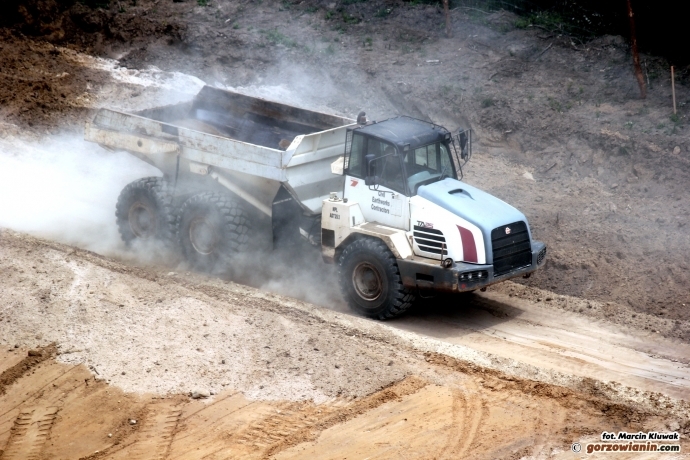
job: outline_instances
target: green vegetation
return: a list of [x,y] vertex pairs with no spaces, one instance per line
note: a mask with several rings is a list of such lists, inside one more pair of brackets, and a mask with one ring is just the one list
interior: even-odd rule
[[197,0],[197,4],[200,6],[208,6],[209,0]]
[[[567,35],[573,38],[581,38],[610,33],[612,16],[606,14],[602,15],[601,11],[608,9],[592,5],[584,5],[580,2],[542,2],[540,6],[532,0],[513,0],[509,2],[502,0],[449,0],[451,9],[458,9],[468,16],[472,22],[490,26],[503,34],[515,27],[523,29],[533,27],[540,28]],[[488,15],[499,10],[503,10],[516,14],[518,18],[513,25],[502,21],[489,24]],[[424,4],[441,5],[441,0],[404,0],[411,4]]]
[[564,104],[560,101],[552,97],[548,97],[548,104],[551,109],[559,113],[563,113],[573,107],[571,102],[567,102]]
[[106,9],[109,8],[110,1],[108,0],[82,0],[77,3],[81,3],[88,6],[92,8],[102,8]]
[[549,107],[553,110],[554,110],[559,113],[563,111],[563,107],[561,104],[561,102],[549,96]]
[[440,88],[440,93],[442,97],[446,98],[455,96],[461,94],[462,90],[462,88],[457,88],[453,85],[449,85],[445,84],[447,85],[441,85]]
[[518,28],[524,29],[536,25],[541,26],[550,30],[563,30],[565,26],[565,22],[559,14],[547,11],[533,13],[527,16],[521,17],[516,21],[515,26]]
[[275,29],[272,30],[268,30],[262,32],[265,36],[267,40],[271,43],[275,45],[282,45],[288,47],[294,47],[298,44],[293,40],[287,37]]
[[356,17],[351,15],[345,11],[342,12],[342,17],[343,21],[347,24],[355,24],[360,22],[360,19]]
[[490,97],[485,97],[487,98],[482,99],[481,103],[481,107],[484,108],[488,108],[494,105],[495,103],[494,99]]
[[670,134],[676,134],[678,129],[681,128],[681,119],[679,115],[677,114],[671,114],[669,118],[670,120],[673,124]]

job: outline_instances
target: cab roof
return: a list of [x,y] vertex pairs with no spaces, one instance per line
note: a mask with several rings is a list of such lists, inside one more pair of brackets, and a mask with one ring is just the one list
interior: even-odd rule
[[448,130],[438,125],[432,123],[406,116],[399,116],[382,121],[372,123],[355,128],[354,131],[387,141],[402,147],[407,144],[412,148],[445,140],[450,134]]

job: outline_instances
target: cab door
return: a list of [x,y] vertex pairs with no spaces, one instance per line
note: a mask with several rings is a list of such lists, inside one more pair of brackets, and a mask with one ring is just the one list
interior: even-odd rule
[[[363,216],[367,222],[374,222],[391,227],[409,231],[409,198],[406,194],[402,156],[398,154],[395,146],[385,141],[353,132],[350,155],[346,159],[344,171],[345,176],[344,198],[359,203]],[[374,186],[365,185],[366,170],[365,157],[368,153],[375,156],[373,171],[380,182]]]

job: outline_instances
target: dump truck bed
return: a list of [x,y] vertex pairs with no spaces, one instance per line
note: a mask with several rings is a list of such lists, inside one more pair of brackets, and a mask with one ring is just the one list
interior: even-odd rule
[[85,139],[112,149],[127,151],[155,166],[171,178],[187,173],[224,175],[225,179],[239,184],[242,192],[269,207],[277,183],[282,183],[307,211],[320,213],[321,202],[330,192],[342,189],[342,176],[331,174],[331,163],[343,154],[347,127],[354,125],[354,120],[312,111],[206,86],[191,102],[152,109],[130,114],[102,108],[86,127]]

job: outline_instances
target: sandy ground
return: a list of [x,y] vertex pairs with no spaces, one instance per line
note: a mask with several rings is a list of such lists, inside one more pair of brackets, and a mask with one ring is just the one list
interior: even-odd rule
[[[204,9],[194,2],[162,3],[140,0],[121,9],[91,10],[81,4],[66,12],[42,11],[43,33],[23,27],[0,30],[0,459],[200,458],[584,458],[570,450],[573,443],[594,444],[602,431],[678,431],[684,452],[689,448],[690,276],[685,254],[690,241],[685,229],[690,211],[683,184],[688,180],[687,86],[678,81],[679,118],[670,121],[663,61],[644,56],[651,86],[648,100],[638,101],[624,43],[614,36],[583,44],[533,30],[517,30],[510,14],[476,15],[454,10],[454,39],[443,38],[437,8],[395,4],[389,13],[379,16],[376,2],[332,6],[265,2],[255,7],[222,0]],[[173,256],[153,249],[126,251],[117,235],[112,214],[117,194],[130,180],[157,173],[126,154],[108,152],[80,141],[83,124],[99,106],[133,110],[190,99],[205,82],[315,109],[352,116],[364,107],[373,119],[404,113],[455,127],[471,125],[477,135],[475,157],[465,168],[465,179],[525,211],[535,236],[550,245],[548,266],[532,279],[492,286],[486,293],[425,301],[403,317],[383,324],[352,316],[338,296],[333,270],[314,259],[282,260],[273,267],[251,265],[240,279],[209,279],[189,272]],[[619,458],[657,458],[658,454],[618,454]]]
[[[528,301],[516,304],[525,314],[507,313],[500,319],[500,293],[486,295],[458,318],[457,310],[433,313],[383,324],[229,282],[128,266],[93,253],[3,230],[0,236],[1,305],[0,332],[4,346],[0,354],[1,386],[0,445],[6,446],[2,458],[28,458],[31,452],[41,452],[41,458],[365,458],[574,458],[569,445],[595,441],[601,430],[677,430],[685,434],[689,428],[686,379],[690,377],[686,351],[660,337],[641,342],[625,333],[601,339],[601,331],[615,326],[601,322],[596,329],[583,325],[582,316],[561,322],[575,340],[571,344],[553,324],[553,314]],[[477,312],[494,313],[504,327],[482,317]],[[211,397],[203,403],[190,398],[194,391]],[[615,358],[599,353],[602,345],[615,352]]]

